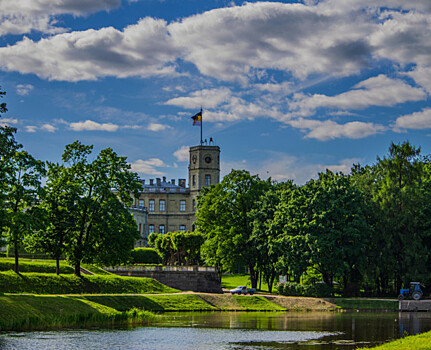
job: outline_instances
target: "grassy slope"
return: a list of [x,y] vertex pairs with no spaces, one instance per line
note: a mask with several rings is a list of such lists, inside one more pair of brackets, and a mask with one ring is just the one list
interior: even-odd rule
[[399,309],[399,304],[397,300],[372,299],[360,298],[362,299],[354,298],[350,299],[344,298],[335,298],[334,302],[338,308],[347,309],[372,310],[393,310],[395,311]]
[[123,277],[112,275],[92,275],[79,277],[72,275],[61,275],[38,273],[27,273],[17,274],[11,271],[6,272],[0,272],[0,292],[7,293],[57,294],[80,294],[84,293],[91,294],[102,294],[111,293],[120,294],[125,293],[132,294],[155,293],[174,293],[178,291],[168,287],[153,279],[145,278]]
[[[431,332],[427,332],[425,333],[413,336],[409,336],[389,343],[372,348],[374,350],[431,350]],[[370,349],[368,348],[360,348],[363,349]]]
[[97,325],[102,325],[138,323],[148,323],[153,317],[150,313],[141,311],[121,312],[109,307],[86,300],[73,297],[62,296],[20,295],[4,295],[0,297],[0,331],[9,330],[27,330],[60,328],[67,327],[87,327]]

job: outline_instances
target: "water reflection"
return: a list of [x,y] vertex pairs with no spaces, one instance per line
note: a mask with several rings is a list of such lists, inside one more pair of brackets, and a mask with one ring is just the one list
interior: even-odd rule
[[224,312],[214,312],[212,313],[172,313],[163,315],[156,326],[115,329],[91,330],[72,330],[53,332],[34,332],[0,333],[0,350],[19,349],[54,349],[58,350],[81,349],[137,349],[141,350],[178,349],[233,349],[237,350],[254,349],[305,349],[321,350],[352,349],[362,346],[371,346],[409,334],[431,330],[431,313],[338,313],[334,312],[302,313]]

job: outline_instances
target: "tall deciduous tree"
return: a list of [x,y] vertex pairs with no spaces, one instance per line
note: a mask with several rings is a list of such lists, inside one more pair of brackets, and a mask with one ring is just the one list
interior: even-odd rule
[[258,256],[252,237],[253,231],[253,220],[251,212],[257,205],[259,199],[270,186],[270,182],[263,181],[256,175],[251,176],[249,172],[242,170],[232,170],[220,183],[204,189],[198,201],[197,219],[196,224],[199,232],[204,234],[206,241],[203,246],[203,253],[207,262],[214,263],[219,267],[230,269],[237,263],[243,263],[249,268],[250,280],[253,288],[257,287],[257,279],[256,268]]
[[[80,276],[81,262],[92,262],[101,264],[112,265],[127,261],[136,240],[139,236],[134,219],[127,208],[131,205],[134,196],[136,197],[141,186],[137,174],[131,172],[125,157],[120,157],[109,148],[102,150],[93,161],[88,161],[92,151],[92,146],[84,145],[77,141],[67,146],[62,157],[65,165],[51,168],[51,177],[48,182],[48,189],[52,197],[47,197],[46,203],[48,212],[53,216],[57,215],[61,216],[50,222],[50,230],[58,244],[61,240],[60,235],[68,233],[62,242],[67,245],[65,251],[67,257],[75,267],[75,274]],[[60,199],[58,205],[54,204],[56,198]]]
[[342,174],[335,174],[327,170],[326,174],[320,172],[318,180],[311,180],[301,188],[293,192],[288,203],[280,207],[280,211],[277,215],[283,217],[285,224],[285,231],[291,242],[298,244],[298,251],[303,252],[310,265],[315,266],[322,275],[323,281],[331,287],[335,277],[342,279],[346,289],[349,282],[358,282],[361,272],[364,268],[366,252],[370,234],[370,229],[364,211],[365,202],[361,194],[351,181],[350,177]]
[[261,277],[263,277],[268,286],[269,292],[271,292],[276,274],[282,271],[278,270],[282,264],[283,257],[285,253],[284,237],[282,228],[274,222],[274,216],[278,206],[282,197],[282,193],[292,191],[294,187],[293,182],[289,181],[288,182],[273,184],[260,199],[256,208],[250,213],[253,220],[253,233],[251,239],[256,247],[257,257],[257,268]]

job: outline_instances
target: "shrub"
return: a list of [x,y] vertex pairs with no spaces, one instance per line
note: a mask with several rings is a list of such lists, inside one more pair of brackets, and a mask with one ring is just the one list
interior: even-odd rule
[[160,264],[162,261],[162,259],[156,250],[157,249],[151,248],[136,248],[132,250],[132,263],[135,264]]

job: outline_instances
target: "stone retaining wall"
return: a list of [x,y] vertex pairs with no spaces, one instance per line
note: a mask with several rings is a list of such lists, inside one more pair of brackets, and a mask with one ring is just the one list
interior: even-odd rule
[[194,266],[187,267],[153,266],[140,266],[126,267],[122,266],[120,267],[104,269],[110,272],[121,276],[142,277],[152,278],[170,287],[184,291],[204,292],[213,293],[222,293],[222,289],[216,268],[209,268]]

